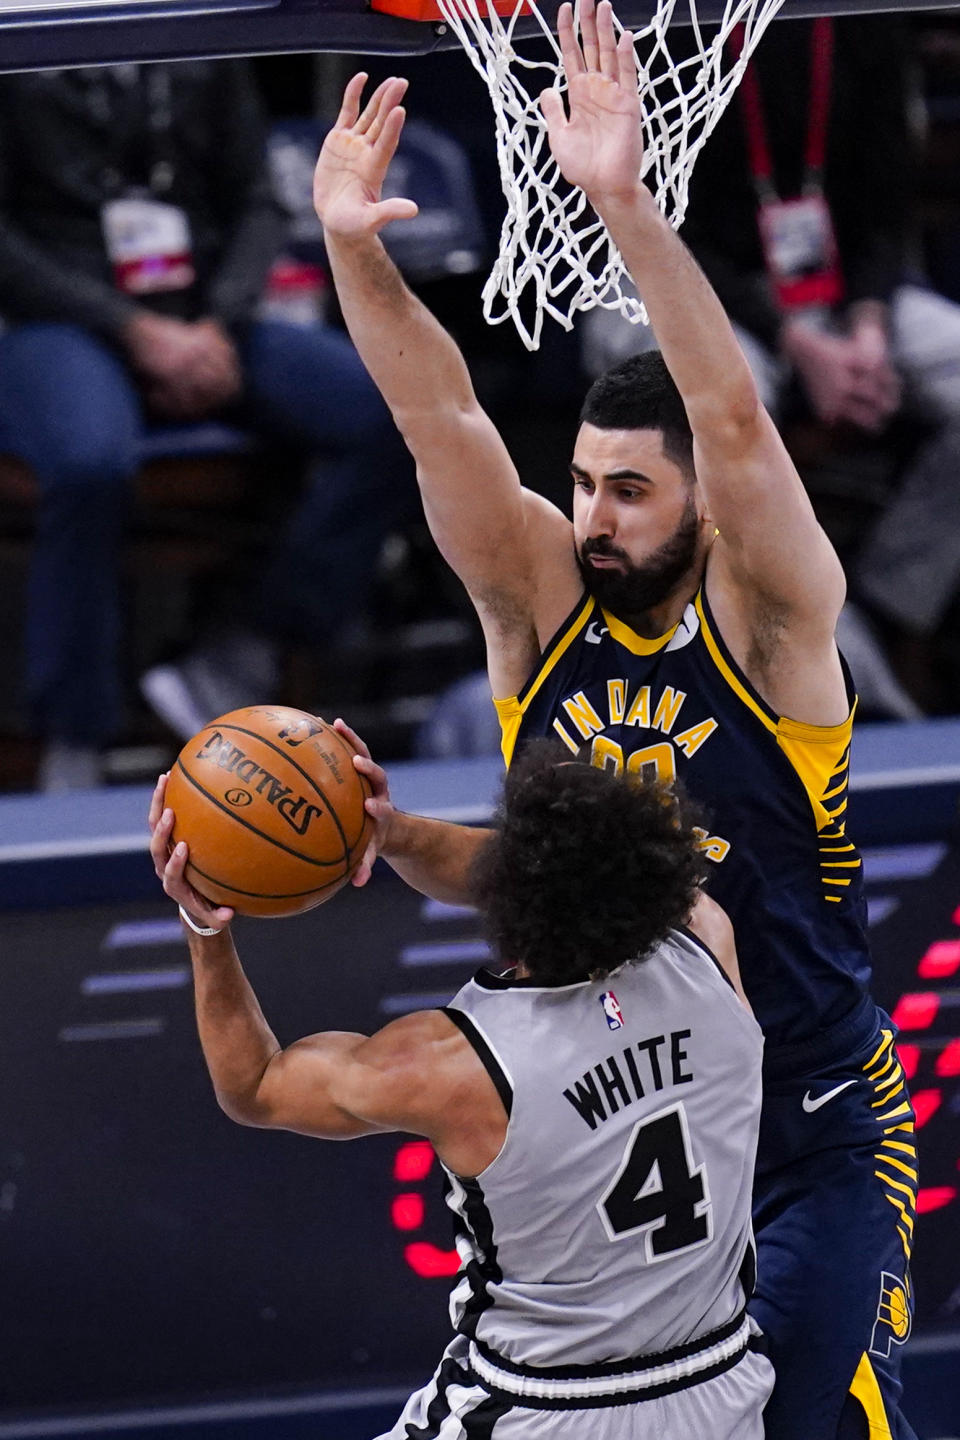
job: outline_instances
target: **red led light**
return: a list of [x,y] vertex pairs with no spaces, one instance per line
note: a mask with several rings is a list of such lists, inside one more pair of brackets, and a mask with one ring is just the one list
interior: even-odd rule
[[895,1026],[902,1031],[913,1031],[929,1027],[939,1011],[940,997],[932,993],[907,993],[899,999],[891,1017]]
[[918,1214],[926,1213],[940,1209],[950,1204],[957,1198],[957,1188],[949,1186],[920,1188],[917,1196],[916,1209]]
[[960,967],[960,939],[933,942],[920,961],[918,967],[918,974],[925,979],[937,979],[954,975]]
[[405,1247],[405,1259],[412,1270],[419,1276],[426,1278],[450,1277],[456,1274],[460,1267],[460,1259],[456,1250],[445,1251],[432,1244],[425,1242],[413,1242]]
[[913,1044],[898,1042],[896,1046],[897,1055],[907,1080],[913,1079],[918,1069],[921,1052],[919,1046]]
[[941,1103],[941,1092],[939,1088],[921,1090],[911,1097],[916,1117],[916,1126],[918,1130],[929,1122],[938,1109]]
[[434,1159],[434,1149],[428,1141],[405,1142],[397,1152],[394,1163],[394,1178],[402,1184],[426,1179],[432,1167]]
[[937,1059],[935,1068],[938,1076],[947,1077],[960,1075],[960,1039],[952,1039],[945,1047]]
[[423,1197],[417,1193],[404,1193],[394,1197],[391,1211],[394,1228],[405,1231],[417,1229],[423,1224],[425,1209]]

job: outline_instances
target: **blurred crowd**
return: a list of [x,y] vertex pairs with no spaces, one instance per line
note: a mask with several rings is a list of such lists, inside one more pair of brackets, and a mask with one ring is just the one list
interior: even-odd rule
[[[291,59],[81,69],[0,77],[0,520],[4,546],[25,556],[0,607],[11,677],[0,717],[0,784],[61,790],[99,784],[117,747],[169,753],[213,715],[272,696],[319,711],[345,709],[385,755],[457,755],[495,751],[498,741],[471,610],[426,536],[411,461],[336,316],[310,201],[310,168],[350,60],[325,61],[297,91]],[[960,712],[960,33],[949,19],[901,15],[774,23],[695,169],[684,235],[728,309],[758,382],[848,573],[849,597],[839,632],[868,718],[897,719]],[[566,505],[568,457],[582,393],[591,377],[656,337],[596,310],[569,336],[553,326],[533,357],[506,331],[483,327],[478,293],[497,238],[500,202],[488,101],[460,54],[402,63],[413,79],[395,189],[419,200],[421,219],[389,241],[406,276],[462,344],[481,398],[510,443],[525,483]],[[183,470],[175,518],[192,536],[191,495],[208,514],[201,563],[177,570],[176,534],[131,564],[130,538],[173,523],[144,477]],[[183,592],[145,624],[142,599]],[[225,459],[235,480],[217,501]]]

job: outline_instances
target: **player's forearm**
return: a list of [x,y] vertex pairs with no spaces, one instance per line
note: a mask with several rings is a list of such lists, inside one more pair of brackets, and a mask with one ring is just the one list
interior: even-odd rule
[[695,435],[700,418],[707,424],[719,416],[730,425],[754,423],[760,406],[755,383],[722,305],[693,256],[663,216],[647,188],[641,185],[633,196],[590,197],[618,247],[645,304],[660,350],[684,401]]
[[280,1048],[240,964],[230,932],[228,928],[209,938],[186,932],[194,974],[196,1019],[203,1052],[220,1107],[234,1120],[246,1124],[266,1123],[259,1113],[257,1092],[267,1067]]
[[328,233],[326,240],[328,258],[346,326],[363,362],[391,410],[399,427],[408,439],[417,415],[443,406],[450,409],[470,407],[474,402],[474,392],[467,367],[456,344],[423,304],[409,290],[378,236],[367,236],[352,240]]
[[471,874],[475,859],[490,839],[491,831],[395,812],[387,836],[380,853],[408,885],[431,898],[448,904],[473,905]]

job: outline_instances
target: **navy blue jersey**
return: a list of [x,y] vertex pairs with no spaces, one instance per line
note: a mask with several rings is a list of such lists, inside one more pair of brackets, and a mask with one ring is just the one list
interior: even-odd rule
[[518,696],[496,702],[503,733],[503,752],[508,765],[519,743],[531,737],[555,734],[576,754],[586,749],[594,764],[678,778],[706,811],[702,847],[708,861],[708,889],[733,920],[744,985],[766,1037],[768,1063],[775,1050],[809,1041],[863,1005],[869,974],[861,858],[844,830],[854,697],[847,721],[828,728],[779,717],[761,699],[725,649],[702,589],[674,630],[656,639],[643,638],[589,597],[581,602],[545,649],[540,664]]

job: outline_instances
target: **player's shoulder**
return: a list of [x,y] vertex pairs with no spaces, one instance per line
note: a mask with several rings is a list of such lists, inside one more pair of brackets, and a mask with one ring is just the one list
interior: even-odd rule
[[748,1004],[741,983],[733,925],[725,910],[705,893],[700,892],[688,923],[689,932],[710,954],[729,981],[744,1004]]
[[417,1063],[421,1064],[442,1063],[452,1048],[457,1050],[462,1040],[461,1032],[443,1009],[434,1008],[415,1011],[394,1020],[373,1035],[364,1046],[364,1060],[375,1056],[379,1061],[400,1064]]
[[713,948],[711,941],[719,943],[733,943],[733,927],[726,910],[703,890],[698,895],[690,918],[688,927],[695,935]]

